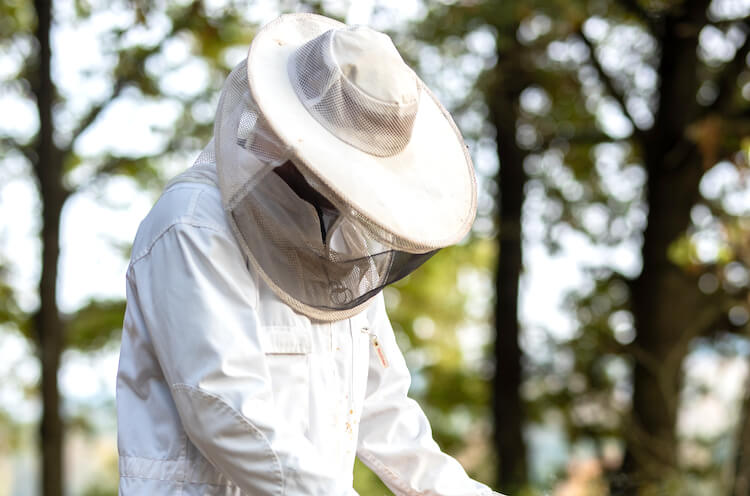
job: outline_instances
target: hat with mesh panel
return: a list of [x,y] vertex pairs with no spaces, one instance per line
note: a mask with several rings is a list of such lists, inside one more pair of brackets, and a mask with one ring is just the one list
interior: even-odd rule
[[252,42],[246,62],[250,93],[265,124],[300,170],[320,192],[375,231],[387,234],[391,244],[408,253],[425,253],[458,242],[469,230],[476,213],[476,186],[472,163],[461,135],[448,112],[404,61],[388,36],[364,26],[350,26],[322,16],[307,13],[283,15],[262,28]]

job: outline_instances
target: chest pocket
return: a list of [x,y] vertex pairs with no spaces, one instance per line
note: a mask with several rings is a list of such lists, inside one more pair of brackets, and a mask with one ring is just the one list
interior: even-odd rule
[[259,334],[271,378],[271,382],[277,415],[292,427],[306,434],[309,428],[310,382],[310,368],[311,364],[310,355],[312,351],[312,338],[310,329],[302,327],[269,326],[263,328]]

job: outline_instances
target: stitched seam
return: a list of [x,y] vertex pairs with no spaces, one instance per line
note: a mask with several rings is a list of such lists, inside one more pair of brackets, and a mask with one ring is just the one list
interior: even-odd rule
[[135,264],[150,254],[153,248],[160,239],[168,232],[174,228],[182,225],[200,228],[208,229],[226,236],[232,236],[230,232],[217,226],[206,223],[202,223],[192,220],[182,219],[178,219],[171,224],[163,229],[141,253],[133,259],[129,265],[128,272],[129,272]]
[[177,461],[173,458],[154,458],[146,457],[131,455],[121,455],[120,454],[119,459],[123,460],[124,459],[142,459],[152,461],[164,461],[175,462]]
[[154,477],[150,477],[135,475],[120,475],[120,478],[131,479],[136,479],[151,480],[168,482],[177,484],[181,486],[186,484],[193,485],[208,485],[216,487],[238,487],[230,481],[224,484],[213,483],[209,482],[191,481],[177,481],[173,479]]
[[174,390],[182,390],[191,395],[200,395],[213,400],[217,401],[217,406],[225,410],[237,420],[242,425],[246,427],[248,432],[264,442],[265,451],[267,451],[275,463],[275,471],[281,483],[281,494],[285,494],[285,480],[280,460],[276,452],[272,449],[269,441],[263,432],[259,429],[243,415],[225,401],[224,399],[217,395],[203,391],[188,384],[180,383],[171,385]]
[[170,192],[185,189],[200,189],[200,190],[204,189],[200,185],[207,183],[200,183],[192,181],[181,181],[175,183],[168,187],[161,193],[160,198]]
[[[120,477],[127,478],[131,478],[166,481],[175,483],[204,484],[221,487],[226,486],[236,487],[236,484],[227,478],[225,483],[211,482],[197,478],[192,476],[188,477],[186,476],[184,481],[180,479],[165,477],[152,477],[136,474],[132,474],[122,475],[121,473]],[[136,456],[119,456],[121,463],[127,464],[127,460],[143,460],[153,462],[167,462],[178,463],[178,460],[172,459],[164,459]],[[214,468],[217,475],[226,478],[226,476]],[[194,468],[194,464],[190,464],[191,468]]]
[[134,261],[143,257],[149,251],[150,251],[154,243],[173,225],[179,222],[186,217],[191,219],[195,214],[196,206],[199,198],[206,188],[194,188],[195,184],[177,183],[163,190],[157,201],[157,203],[174,190],[187,189],[196,189],[190,197],[190,200],[188,204],[187,212],[180,215],[168,226],[158,233],[145,249],[137,256],[132,257]]
[[182,486],[186,480],[187,473],[188,458],[187,460],[188,443],[188,439],[187,435],[183,429],[180,435],[182,439],[182,445],[180,455],[178,462],[178,468],[180,476],[180,492],[182,492]]

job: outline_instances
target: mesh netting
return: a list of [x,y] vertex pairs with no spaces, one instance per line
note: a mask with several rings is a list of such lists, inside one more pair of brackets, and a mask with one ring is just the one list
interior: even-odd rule
[[277,168],[293,160],[290,151],[270,130],[250,95],[244,61],[232,71],[225,84],[219,104],[214,130],[215,158],[209,148],[198,158],[198,164],[216,161],[222,200],[235,234],[245,254],[264,280],[280,298],[296,310],[314,319],[335,320],[348,317],[360,311],[374,295],[387,285],[407,275],[435,253],[408,253],[398,249],[389,233],[361,220],[364,218],[349,205],[320,186],[309,174],[304,175],[304,167],[297,168],[309,186],[319,191],[328,201],[316,202],[302,196],[282,178]]
[[385,102],[367,94],[348,80],[342,73],[333,55],[332,43],[336,30],[331,30],[321,36],[315,37],[300,47],[291,58],[288,66],[289,76],[297,95],[313,117],[336,136],[351,145],[367,153],[377,156],[391,156],[401,151],[408,144],[418,108],[419,87],[414,77],[414,99],[405,103]]

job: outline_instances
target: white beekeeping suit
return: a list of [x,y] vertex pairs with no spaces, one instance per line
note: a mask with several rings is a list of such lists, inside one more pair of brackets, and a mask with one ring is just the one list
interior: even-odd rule
[[461,137],[449,115],[403,61],[387,36],[364,27],[350,27],[318,15],[284,15],[258,32],[246,60],[230,74],[222,92],[212,140],[193,167],[170,183],[138,230],[127,275],[127,305],[117,386],[120,495],[352,496],[352,470],[355,455],[368,465],[396,495],[460,496],[498,494],[470,478],[455,460],[442,453],[432,438],[429,423],[417,403],[407,397],[410,377],[385,312],[381,288],[413,271],[440,247],[454,243],[467,233],[476,212],[476,190],[472,166]]

